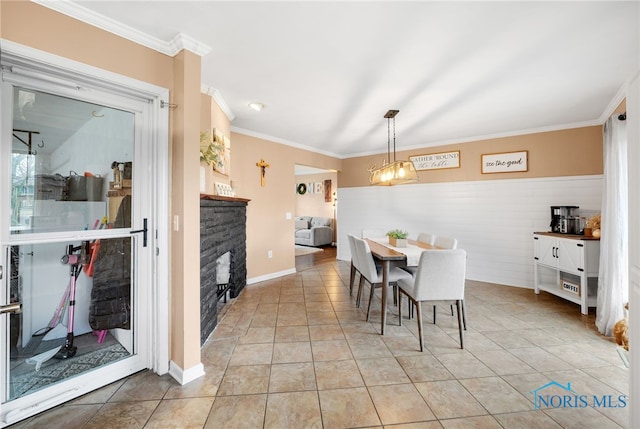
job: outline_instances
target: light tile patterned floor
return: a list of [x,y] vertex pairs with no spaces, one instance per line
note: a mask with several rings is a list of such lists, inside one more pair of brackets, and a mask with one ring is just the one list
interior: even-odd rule
[[[347,287],[349,266],[343,262],[332,262],[286,277],[246,287],[241,296],[226,306],[222,320],[201,352],[207,376],[181,387],[167,375],[160,377],[148,371],[137,374],[14,426],[21,428],[41,427],[86,428],[366,428],[625,428],[629,408],[534,408],[532,391],[552,381],[571,386],[577,394],[617,397],[628,392],[628,371],[623,365],[612,339],[600,336],[593,326],[594,315],[582,316],[577,306],[545,293],[537,297],[531,290],[467,281],[466,299],[468,322],[464,351],[459,348],[456,318],[450,315],[448,306],[439,306],[436,326],[432,322],[431,309],[424,308],[426,352],[419,353],[416,320],[406,320],[398,327],[397,310],[391,309],[386,335],[379,335],[380,301],[375,297],[370,324],[365,321],[366,301],[357,309]],[[552,386],[548,394],[564,395],[562,390]]]

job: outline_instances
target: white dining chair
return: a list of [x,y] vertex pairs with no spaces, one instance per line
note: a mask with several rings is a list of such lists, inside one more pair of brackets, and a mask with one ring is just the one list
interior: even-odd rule
[[[457,239],[451,237],[443,236],[436,236],[434,242],[434,246],[441,249],[456,249],[458,244]],[[436,319],[436,307],[434,304],[433,308],[433,312],[434,324]],[[451,316],[454,316],[454,312],[453,305],[450,306]],[[464,325],[466,330],[466,317],[463,317]],[[464,302],[463,305],[463,316],[464,314]]]
[[361,232],[361,237],[364,238],[381,238],[386,237],[386,234],[384,230],[380,229],[362,229]]
[[445,236],[436,236],[433,245],[438,248],[445,249],[456,249],[458,244],[457,239]]
[[[436,235],[430,233],[426,233],[422,232],[418,234],[416,241],[422,243],[430,245],[434,245],[436,239]],[[418,266],[406,266],[404,267],[400,267],[404,270],[412,274],[415,274],[417,267]]]
[[406,295],[416,307],[420,351],[424,350],[421,303],[431,301],[453,301],[457,307],[460,342],[460,347],[464,349],[464,338],[462,324],[462,309],[461,304],[464,297],[466,266],[466,251],[459,249],[435,250],[425,250],[421,255],[416,275],[409,278],[400,278],[397,282],[399,297],[398,302],[400,325],[402,324],[402,295]]
[[418,234],[416,241],[427,244],[432,245],[434,245],[436,238],[434,234],[422,232]]
[[349,284],[350,292],[351,296],[353,291],[356,275],[360,273],[358,269],[359,265],[357,259],[357,253],[354,238],[358,238],[351,234],[348,234],[348,239],[350,252],[351,256],[350,279],[350,286]]
[[[365,279],[370,285],[370,294],[367,312],[367,321],[369,321],[370,315],[371,305],[374,295],[375,288],[382,287],[382,268],[376,265],[368,243],[365,240],[354,237],[354,242],[356,246],[357,260],[360,265],[359,270],[361,276],[357,294],[356,305],[359,306]],[[411,274],[397,267],[389,267],[388,281],[390,286],[396,286],[398,280],[404,278],[412,278]]]

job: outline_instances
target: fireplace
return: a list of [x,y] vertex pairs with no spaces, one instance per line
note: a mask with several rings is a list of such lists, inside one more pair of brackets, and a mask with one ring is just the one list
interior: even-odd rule
[[201,343],[202,345],[213,331],[217,323],[218,301],[229,294],[230,298],[237,297],[246,284],[246,207],[249,200],[229,197],[201,195],[200,206],[200,247],[201,254],[200,271],[201,283],[200,287],[201,315]]

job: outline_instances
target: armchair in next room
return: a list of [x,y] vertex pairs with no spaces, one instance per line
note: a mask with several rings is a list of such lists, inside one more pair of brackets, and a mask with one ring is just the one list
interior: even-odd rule
[[295,219],[295,244],[311,246],[319,246],[331,244],[333,233],[331,225],[332,225],[332,219],[325,217],[300,216]]

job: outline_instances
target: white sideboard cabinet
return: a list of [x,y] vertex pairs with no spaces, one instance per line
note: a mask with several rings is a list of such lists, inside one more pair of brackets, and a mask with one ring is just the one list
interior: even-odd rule
[[599,240],[590,237],[544,232],[536,232],[533,237],[534,241],[534,279],[535,293],[539,295],[540,289],[581,305],[581,314],[588,314],[588,307],[596,307],[600,248]]

